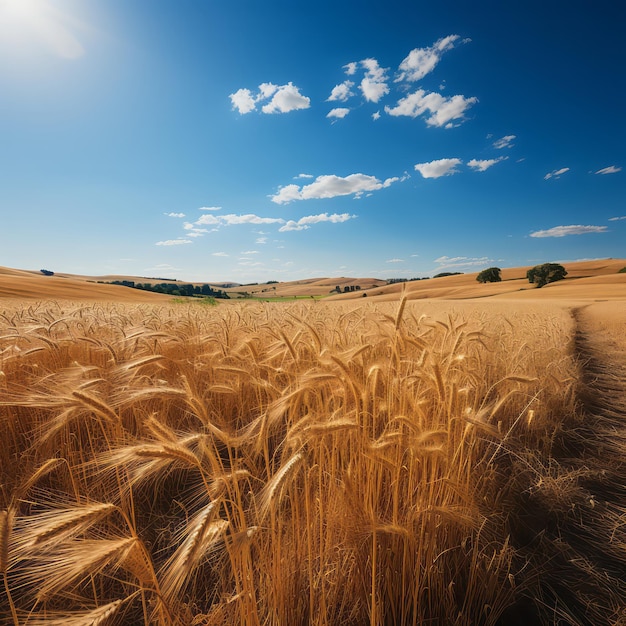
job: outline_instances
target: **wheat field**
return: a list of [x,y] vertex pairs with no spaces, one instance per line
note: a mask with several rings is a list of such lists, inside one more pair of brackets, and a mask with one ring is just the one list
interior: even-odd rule
[[0,307],[0,617],[6,625],[158,625],[333,626],[445,624],[626,624],[626,512],[623,477],[624,435],[589,412],[581,400],[582,364],[576,349],[574,319],[565,309],[543,305],[477,307],[429,306],[401,298],[398,302],[193,305],[46,302]]

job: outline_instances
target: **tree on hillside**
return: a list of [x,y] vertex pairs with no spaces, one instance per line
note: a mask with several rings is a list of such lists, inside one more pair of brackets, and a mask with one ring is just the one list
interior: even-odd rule
[[492,267],[481,271],[477,276],[476,279],[478,282],[482,283],[501,282],[501,269],[497,267]]
[[530,283],[535,283],[539,289],[549,283],[564,279],[567,274],[567,272],[562,265],[555,263],[546,263],[544,264],[535,266],[527,271],[527,277]]

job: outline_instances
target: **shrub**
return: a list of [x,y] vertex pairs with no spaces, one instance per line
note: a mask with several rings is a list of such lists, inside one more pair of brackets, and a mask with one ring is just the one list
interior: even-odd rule
[[483,270],[477,275],[476,280],[481,283],[494,282],[501,282],[501,269],[497,267],[492,267],[487,269]]

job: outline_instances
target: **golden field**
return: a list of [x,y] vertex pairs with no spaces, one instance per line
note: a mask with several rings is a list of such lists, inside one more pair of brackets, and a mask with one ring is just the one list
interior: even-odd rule
[[18,275],[14,269],[0,272],[0,596],[0,622],[12,625],[242,625],[595,624],[626,624],[626,403],[625,399],[626,275],[616,273],[626,261],[567,267],[573,278],[536,290],[515,282],[525,271],[503,270],[503,284],[477,285],[473,274],[383,287],[380,295],[352,293],[319,301],[284,303],[225,301],[216,306],[173,303],[167,297],[73,278]]

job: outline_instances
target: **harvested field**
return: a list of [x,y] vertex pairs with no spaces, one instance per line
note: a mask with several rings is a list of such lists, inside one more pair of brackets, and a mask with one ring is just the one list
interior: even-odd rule
[[243,303],[206,307],[180,305],[2,301],[0,308],[0,611],[6,624],[314,625],[505,624],[617,624],[626,619],[625,428],[623,375],[612,366],[624,345],[622,303],[598,303],[573,308],[551,302],[412,302],[405,297],[395,302],[282,304]]

